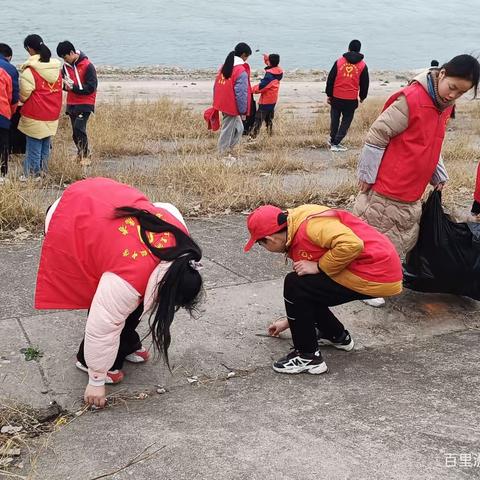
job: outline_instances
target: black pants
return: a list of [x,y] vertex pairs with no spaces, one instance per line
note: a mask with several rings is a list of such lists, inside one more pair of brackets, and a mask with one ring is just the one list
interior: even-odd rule
[[9,129],[0,128],[0,175],[5,176],[8,171],[9,149],[9,137],[10,133]]
[[343,140],[346,135],[354,117],[355,109],[349,108],[341,108],[331,107],[330,115],[331,119],[330,134],[330,139],[332,144],[337,145]]
[[88,140],[87,133],[87,123],[91,112],[81,112],[79,113],[68,113],[71,121],[73,135],[72,136],[74,142],[77,148],[79,157],[87,157],[89,154]]
[[[120,342],[117,356],[114,363],[109,370],[120,370],[123,366],[126,356],[140,349],[142,345],[140,337],[136,330],[143,312],[143,302],[127,318],[123,329],[120,336]],[[84,355],[84,341],[82,341],[77,354],[77,360],[81,362],[85,366],[87,366]]]
[[257,136],[263,122],[265,122],[268,134],[271,135],[273,131],[274,110],[263,110],[260,108],[257,112],[255,118],[255,122],[253,127],[252,136],[254,138]]
[[295,349],[303,353],[314,353],[318,348],[315,326],[323,333],[323,337],[333,340],[341,336],[345,330],[343,325],[327,307],[339,305],[355,300],[367,299],[372,297],[355,292],[335,282],[323,272],[311,275],[298,276],[294,271],[285,276],[284,285],[284,297],[286,312]]

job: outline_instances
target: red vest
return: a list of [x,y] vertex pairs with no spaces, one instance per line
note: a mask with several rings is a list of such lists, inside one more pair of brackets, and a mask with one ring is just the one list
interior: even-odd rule
[[21,111],[21,115],[32,119],[43,121],[53,121],[59,119],[62,103],[62,77],[60,72],[57,80],[53,83],[47,82],[34,68],[28,67],[32,73],[35,83],[35,89],[22,107]]
[[[84,83],[87,69],[91,63],[88,58],[83,58],[81,61],[75,64],[75,68],[67,63],[64,64],[64,71],[66,76],[71,79],[76,86],[79,87]],[[96,100],[96,91],[93,92],[87,95],[81,95],[69,90],[67,94],[67,105],[94,105]]]
[[[114,219],[114,208],[122,206],[130,206],[147,210],[189,234],[184,225],[166,210],[156,207],[139,191],[127,185],[104,178],[91,178],[75,183],[68,187],[63,194],[53,214],[42,248],[35,295],[35,309],[89,309],[101,277],[106,272],[115,273],[128,282],[143,296],[150,276],[160,260],[152,254],[141,238],[137,220],[131,217]],[[172,233],[167,232],[158,234],[148,233],[150,242],[158,249],[175,245],[175,239]]]
[[234,66],[231,77],[227,79],[223,76],[220,69],[216,77],[214,85],[214,89],[213,108],[228,115],[235,116],[240,114],[237,107],[234,89],[235,82],[242,73],[246,70],[248,77],[248,90],[247,111],[246,115],[248,115],[250,111],[251,97],[252,95],[250,81],[250,66],[246,63]]
[[474,198],[479,204],[480,202],[480,162],[477,168],[476,185],[475,187]]
[[0,68],[0,115],[8,119],[10,119],[12,115],[12,107],[11,103],[12,99],[12,79],[10,75],[2,68]]
[[400,259],[391,241],[385,236],[355,216],[346,211],[333,209],[317,214],[313,214],[303,221],[298,229],[288,250],[288,255],[293,261],[306,260],[317,262],[328,250],[317,245],[308,238],[307,231],[308,221],[313,218],[325,216],[337,216],[342,223],[353,231],[364,243],[364,248],[360,255],[348,265],[347,269],[353,274],[365,280],[378,283],[388,283],[401,281],[403,274]]
[[408,104],[409,118],[407,129],[390,140],[382,159],[375,183],[371,189],[386,197],[405,202],[415,202],[421,198],[437,166],[448,121],[453,107],[449,107],[441,112],[436,108],[430,96],[420,83],[415,82],[392,95],[385,104],[384,110],[396,100],[401,94],[405,95]]
[[366,65],[363,60],[355,64],[349,63],[343,56],[337,60],[337,73],[334,84],[333,91],[333,97],[341,99],[352,100],[357,100],[359,94],[360,76]]

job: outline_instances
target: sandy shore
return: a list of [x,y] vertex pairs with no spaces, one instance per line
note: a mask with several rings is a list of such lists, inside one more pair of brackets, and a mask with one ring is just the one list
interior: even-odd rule
[[[101,67],[99,71],[99,81],[98,98],[100,102],[125,101],[151,101],[163,97],[167,97],[183,102],[199,111],[211,105],[214,71],[203,70],[187,71],[180,69],[171,68],[167,71],[155,67],[123,70],[112,67]],[[285,80],[281,83],[280,103],[282,107],[302,115],[308,115],[314,113],[318,108],[326,104],[325,87],[327,71],[306,71],[294,70],[285,74]],[[414,76],[416,72],[402,72],[380,71],[371,73],[370,97],[384,98],[405,85],[408,79]],[[256,83],[262,75],[262,71],[252,72],[252,83]]]

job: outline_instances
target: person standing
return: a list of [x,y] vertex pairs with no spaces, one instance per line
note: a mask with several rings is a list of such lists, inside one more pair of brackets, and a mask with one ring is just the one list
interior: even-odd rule
[[88,158],[90,154],[87,132],[87,123],[91,114],[94,113],[98,80],[95,67],[84,53],[75,49],[74,45],[68,40],[59,43],[56,50],[58,56],[65,61],[62,71],[63,77],[63,84],[64,88],[67,92],[67,100],[66,113],[70,118],[73,135],[73,140],[77,148],[77,157],[82,164],[90,164]]
[[260,94],[259,107],[256,115],[252,135],[252,139],[257,136],[263,122],[265,122],[268,134],[272,136],[273,130],[273,122],[275,107],[278,100],[280,82],[283,77],[283,71],[279,65],[280,57],[278,54],[264,54],[264,60],[266,64],[264,76],[258,85],[254,86],[252,90],[254,94]]
[[19,94],[18,75],[17,69],[10,63],[13,55],[12,49],[6,44],[0,42],[0,184],[4,183],[8,170],[9,151],[10,147],[9,142],[11,122],[11,118],[16,109]]
[[26,181],[30,175],[39,181],[41,173],[46,173],[48,169],[48,161],[50,154],[52,137],[56,134],[62,103],[62,88],[61,65],[59,60],[51,58],[51,51],[45,44],[40,36],[36,34],[31,34],[24,39],[24,46],[30,56],[26,62],[21,66],[20,81],[20,100],[23,104],[18,129],[26,135],[26,155],[24,163],[24,175],[20,176],[20,181]]
[[448,175],[441,157],[441,151],[448,122],[456,100],[473,88],[476,97],[480,73],[479,61],[470,55],[463,54],[455,57],[437,69],[433,68],[418,75],[409,85],[393,94],[384,105],[383,111],[370,128],[360,155],[357,172],[360,190],[353,208],[355,214],[390,238],[401,258],[417,244],[422,209],[421,198],[429,183],[440,191],[448,180]]
[[251,48],[245,43],[240,43],[236,45],[234,50],[229,53],[225,60],[216,77],[214,85],[213,106],[214,109],[222,112],[222,122],[220,135],[218,143],[218,149],[220,153],[229,153],[229,158],[234,159],[231,153],[232,148],[240,141],[244,129],[242,121],[249,115],[252,95],[252,90],[250,82],[250,66],[246,62],[248,58],[252,53]]
[[369,81],[369,75],[367,66],[364,60],[364,55],[360,53],[362,43],[358,40],[352,40],[349,45],[348,52],[344,53],[334,64],[330,71],[327,79],[326,88],[327,101],[331,107],[331,113],[330,136],[328,142],[331,151],[336,152],[341,152],[349,149],[340,143],[344,139],[353,120],[355,111],[358,107],[358,101],[363,102],[368,95]]

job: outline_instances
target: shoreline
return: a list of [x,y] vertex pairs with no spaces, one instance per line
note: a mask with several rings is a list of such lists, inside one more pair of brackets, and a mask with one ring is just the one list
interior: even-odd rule
[[[96,65],[98,76],[103,79],[114,80],[134,79],[145,80],[151,78],[157,80],[188,80],[192,79],[201,80],[213,80],[217,70],[213,68],[190,69],[176,66],[154,65],[144,66],[126,67],[107,65]],[[317,69],[305,69],[296,68],[285,70],[285,77],[283,81],[295,80],[298,81],[326,81],[329,70]],[[407,81],[419,71],[414,69],[410,70],[373,70],[369,72],[372,80],[382,81]],[[256,78],[263,75],[264,69],[251,69],[252,78]]]

